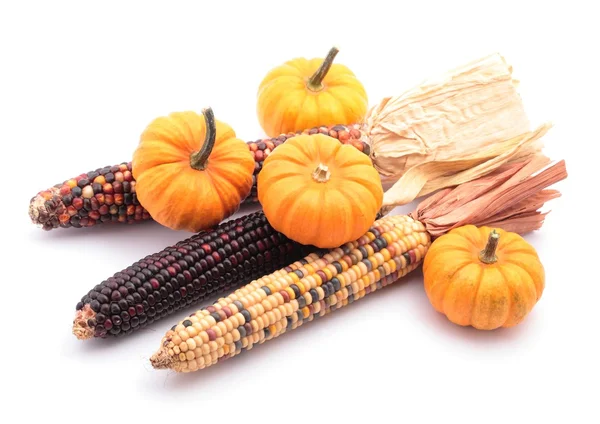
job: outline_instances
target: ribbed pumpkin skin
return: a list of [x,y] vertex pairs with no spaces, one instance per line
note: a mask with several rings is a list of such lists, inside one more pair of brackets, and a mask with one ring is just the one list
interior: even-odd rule
[[[331,137],[318,134],[296,136],[277,148],[265,161],[257,182],[258,197],[266,217],[274,228],[291,239],[305,245],[312,245],[322,248],[331,248],[340,246],[359,237],[367,231],[374,221],[383,201],[383,192],[380,177],[369,158],[349,145],[343,145]],[[317,182],[312,174],[321,163],[329,167],[330,177],[327,182]]]
[[216,140],[205,169],[201,170],[193,169],[190,164],[190,155],[200,150],[205,140],[206,125],[203,116],[192,112],[176,112],[168,116],[155,119],[144,131],[133,157],[132,172],[137,182],[137,196],[154,220],[169,228],[194,232],[210,228],[235,213],[246,196],[250,193],[255,162],[246,143],[237,138],[232,127],[215,119],[216,131]]
[[271,70],[264,78],[259,87],[257,99],[257,114],[261,126],[268,136],[275,137],[283,133],[294,132],[307,128],[324,125],[348,125],[361,122],[367,112],[368,100],[365,88],[349,68],[341,64],[333,64],[322,82],[323,88],[319,91],[312,91],[307,84],[308,79],[315,73],[324,60],[319,58],[312,59],[298,58],[289,61]]
[[500,236],[496,252],[497,262],[490,264],[483,263],[479,258],[480,252],[484,249],[493,228],[467,225],[452,230],[434,241],[425,258],[423,266],[425,291],[433,307],[439,312],[445,314],[450,321],[461,326],[470,326],[483,330],[491,330],[503,327],[511,327],[521,323],[540,298],[545,286],[545,276],[544,269],[534,248],[518,234],[498,229],[494,229]]

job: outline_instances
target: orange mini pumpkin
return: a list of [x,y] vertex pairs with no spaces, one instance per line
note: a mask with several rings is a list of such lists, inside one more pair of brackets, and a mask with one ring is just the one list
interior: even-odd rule
[[229,125],[215,120],[211,108],[204,110],[203,116],[193,112],[177,112],[154,120],[143,132],[138,146],[133,155],[132,172],[137,182],[136,187],[137,196],[154,220],[171,229],[195,232],[212,227],[237,211],[241,203],[251,190],[254,160],[245,142],[237,138],[235,133]]
[[461,326],[470,326],[483,330],[491,330],[503,327],[511,327],[521,323],[541,297],[545,284],[545,276],[544,269],[534,248],[517,233],[496,229],[466,225],[452,230],[438,238],[433,242],[425,258],[423,266],[425,291],[433,307],[439,312],[445,314],[450,321]]
[[257,99],[257,112],[260,125],[268,136],[276,137],[284,133],[295,132],[319,126],[338,125],[347,125],[361,122],[367,112],[368,98],[363,85],[349,68],[341,64],[332,64],[339,50],[333,47],[325,59],[316,59],[297,58],[286,62],[270,71],[264,78],[259,87]]
[[300,135],[290,139],[273,151],[264,162],[257,183],[258,197],[266,217],[274,228],[291,239],[303,244],[326,248],[337,247],[362,236],[374,222],[383,200],[383,190],[380,177],[368,157],[351,146],[340,144],[338,140],[317,133],[316,135]]

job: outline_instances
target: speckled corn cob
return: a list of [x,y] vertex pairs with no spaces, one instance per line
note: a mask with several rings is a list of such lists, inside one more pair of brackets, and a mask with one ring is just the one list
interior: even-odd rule
[[160,252],[145,257],[97,285],[85,295],[76,306],[76,314],[73,324],[73,333],[79,339],[104,338],[108,336],[123,336],[143,327],[186,306],[247,283],[253,279],[277,269],[306,255],[312,249],[293,242],[273,229],[268,223],[262,212],[256,212],[240,218],[224,222],[211,231],[203,231]]
[[170,369],[180,372],[190,372],[205,368],[249,350],[254,346],[279,336],[319,317],[334,311],[394,282],[420,265],[430,245],[430,237],[422,223],[407,216],[394,215],[377,220],[369,231],[360,239],[329,251],[313,252],[302,260],[252,282],[213,304],[196,312],[172,327],[161,340],[160,348],[151,358],[152,365],[158,369]]
[[29,213],[32,222],[41,226],[45,231],[60,227],[65,228],[72,227],[79,228],[93,226],[102,222],[111,222],[130,223],[150,219],[150,215],[139,203],[136,193],[136,184],[131,172],[131,163],[123,163],[118,165],[101,168],[80,175],[39,193],[30,200]]
[[[97,169],[65,181],[39,193],[30,200],[29,213],[32,222],[45,230],[74,227],[76,228],[89,227],[106,222],[133,223],[152,219],[149,214],[138,201],[135,191],[135,181],[131,173],[131,162]],[[369,145],[360,140],[362,135],[358,125],[349,126],[335,125],[336,126],[314,128],[296,133],[283,134],[278,137],[248,142],[248,146],[255,160],[252,190],[243,203],[248,204],[257,202],[256,176],[262,168],[263,162],[271,151],[288,139],[301,134],[311,134],[322,133],[338,139],[345,144],[350,144],[366,154],[370,153]]]

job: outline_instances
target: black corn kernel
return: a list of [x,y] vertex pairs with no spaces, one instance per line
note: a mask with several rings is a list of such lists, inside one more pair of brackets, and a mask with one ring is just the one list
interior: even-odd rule
[[243,309],[241,312],[240,310],[240,312],[245,319],[245,322],[250,322],[251,320],[251,316],[248,310]]

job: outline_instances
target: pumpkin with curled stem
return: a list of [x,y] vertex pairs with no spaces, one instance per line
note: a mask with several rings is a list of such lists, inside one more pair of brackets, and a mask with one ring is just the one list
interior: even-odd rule
[[542,296],[545,285],[545,277],[544,268],[535,249],[519,234],[483,226],[466,225],[454,229],[436,239],[432,244],[423,262],[424,287],[432,306],[454,323],[463,326],[470,326],[483,330],[491,330],[503,327],[512,327],[522,322]]
[[208,108],[200,115],[194,112],[177,112],[153,120],[142,134],[139,144],[133,155],[132,172],[137,182],[136,187],[137,196],[154,220],[171,229],[195,232],[210,228],[232,215],[239,209],[241,203],[250,192],[253,182],[252,177],[255,162],[245,142],[237,138],[233,129],[225,123],[215,120],[212,109]]
[[334,125],[349,125],[361,122],[367,112],[368,100],[365,88],[349,68],[341,64],[334,64],[333,61],[339,50],[334,46],[325,59],[316,59],[297,58],[286,62],[270,71],[260,83],[257,98],[257,112],[260,125],[268,136],[276,137],[284,133],[295,132],[314,127]]
[[344,145],[334,138],[320,134],[302,135],[290,139],[273,151],[265,160],[257,181],[258,199],[268,220],[275,229],[293,240],[305,245],[312,245],[321,248],[334,248],[361,237],[374,222],[383,200],[383,190],[380,177],[368,156],[349,145]]

